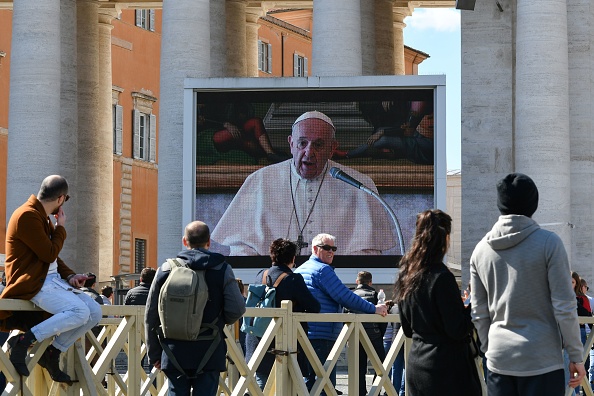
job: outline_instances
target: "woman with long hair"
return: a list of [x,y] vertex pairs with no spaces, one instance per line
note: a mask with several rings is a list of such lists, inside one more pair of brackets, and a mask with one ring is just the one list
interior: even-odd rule
[[482,394],[471,346],[471,332],[473,327],[469,308],[465,308],[454,276],[444,264],[443,259],[448,249],[451,230],[451,216],[440,210],[428,210],[417,215],[416,232],[411,248],[402,258],[400,264],[400,273],[395,285],[395,299],[399,306],[401,322],[404,333],[413,340],[406,368],[407,393],[417,396],[441,394],[448,394],[460,396],[477,396]]

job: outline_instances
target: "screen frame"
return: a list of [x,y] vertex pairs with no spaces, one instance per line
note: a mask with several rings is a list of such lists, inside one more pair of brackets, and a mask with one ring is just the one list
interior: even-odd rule
[[[187,78],[184,82],[184,100],[182,164],[183,181],[182,208],[182,228],[195,219],[196,181],[196,154],[197,112],[198,95],[202,92],[225,91],[297,91],[301,90],[312,91],[327,89],[340,90],[380,90],[391,89],[398,90],[433,89],[434,113],[435,149],[433,198],[435,208],[446,210],[446,184],[447,180],[446,155],[446,75],[419,76],[414,74],[405,76],[370,76],[324,77],[258,78],[231,77],[219,78]],[[345,272],[340,277],[350,279],[356,274],[356,269],[345,268],[341,269],[337,268],[337,272]],[[389,276],[393,280],[395,275],[393,269]]]

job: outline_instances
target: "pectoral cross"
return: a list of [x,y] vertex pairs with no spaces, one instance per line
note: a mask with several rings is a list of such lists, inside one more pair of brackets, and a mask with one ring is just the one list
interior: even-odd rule
[[303,236],[301,235],[299,235],[296,243],[297,247],[301,250],[302,248],[306,248],[308,247],[308,243],[304,242]]

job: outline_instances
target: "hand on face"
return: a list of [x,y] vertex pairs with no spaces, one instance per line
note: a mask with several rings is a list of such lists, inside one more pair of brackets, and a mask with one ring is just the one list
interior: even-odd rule
[[322,173],[327,162],[331,157],[338,144],[334,138],[334,130],[329,124],[322,120],[313,118],[301,121],[294,126],[293,133],[288,138],[295,167],[300,176],[306,179],[312,179],[318,176]]
[[61,205],[54,214],[54,216],[56,220],[56,224],[60,226],[65,226],[66,219],[66,215]]

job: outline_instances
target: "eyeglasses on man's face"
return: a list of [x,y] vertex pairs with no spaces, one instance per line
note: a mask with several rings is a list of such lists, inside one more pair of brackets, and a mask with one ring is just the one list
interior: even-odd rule
[[337,248],[336,246],[331,246],[326,244],[324,245],[315,245],[318,247],[326,251],[331,251],[336,252]]
[[70,197],[67,193],[66,195],[62,195],[64,198],[64,202],[67,202],[69,199]]

